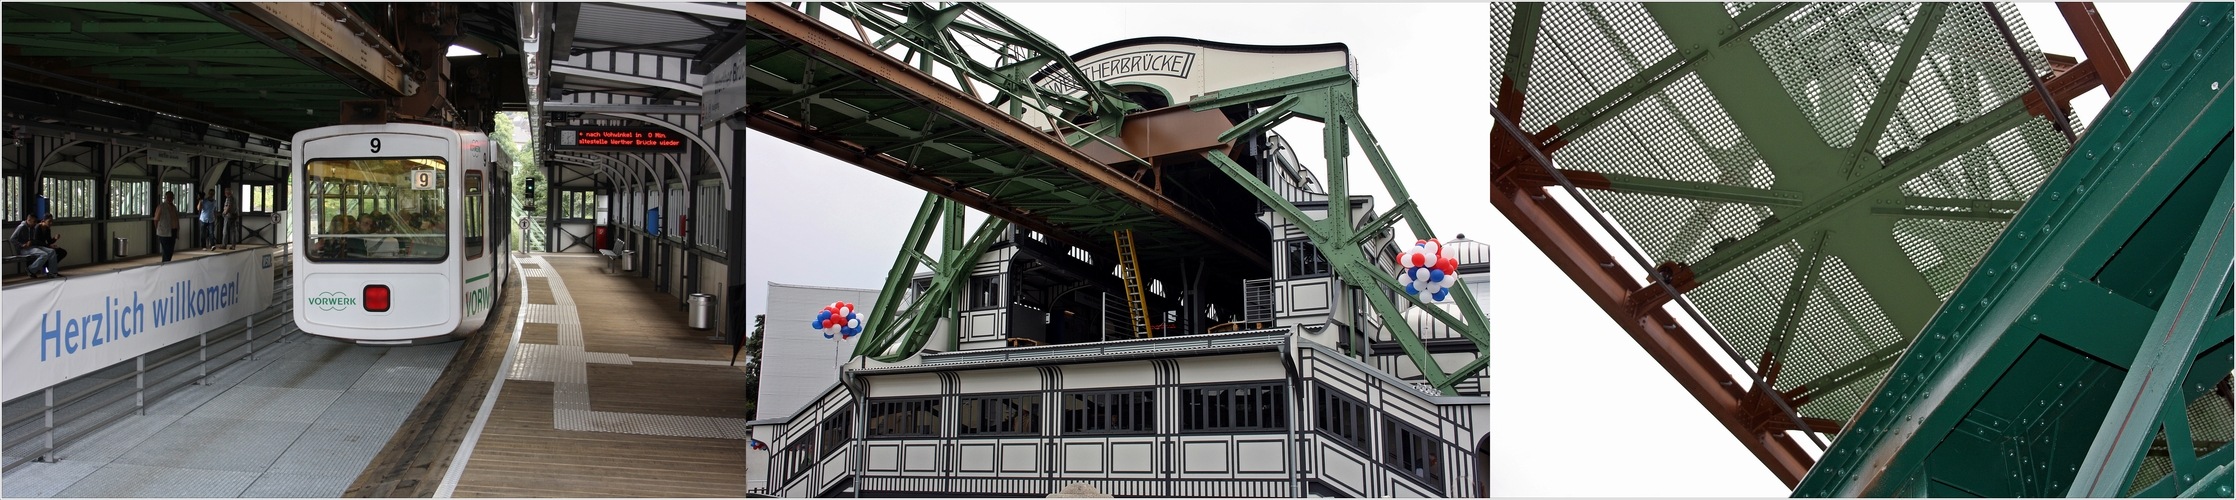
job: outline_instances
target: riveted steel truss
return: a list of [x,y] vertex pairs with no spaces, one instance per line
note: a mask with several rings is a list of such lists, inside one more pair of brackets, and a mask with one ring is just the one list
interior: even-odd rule
[[[2053,68],[2020,32],[2017,61],[1988,9],[1979,4],[1523,4],[1494,10],[1494,64],[1502,68],[1494,110],[1503,124],[1492,136],[1492,202],[1783,480],[1793,485],[1814,462],[1802,442],[1822,442],[1843,430],[1875,385],[2070,144],[2037,115],[2052,113],[2022,67]],[[2110,79],[2070,71],[2047,75],[2051,96],[2062,101]]]
[[2232,10],[2228,4],[2192,4],[2063,162],[1893,368],[1851,430],[1797,489],[1798,496],[2229,496],[2230,492],[2230,336],[2231,224],[2232,106],[2230,100]]

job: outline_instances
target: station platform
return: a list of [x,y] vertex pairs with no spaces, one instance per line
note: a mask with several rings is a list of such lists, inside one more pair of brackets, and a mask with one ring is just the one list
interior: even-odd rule
[[[12,275],[0,280],[0,288],[49,281],[56,279],[68,279],[161,264],[161,255],[149,255],[98,263],[87,263],[90,258],[86,256],[90,249],[68,249],[72,254],[62,262],[63,266],[57,271],[64,276],[60,278],[33,278],[27,275]],[[222,250],[179,249],[173,253],[173,262],[182,261],[241,252],[268,252],[284,248],[284,245],[261,245],[239,244],[230,249]],[[6,264],[12,272],[16,262]]]
[[279,349],[212,377],[214,383],[183,391],[63,451],[57,463],[33,463],[5,474],[5,497],[744,497],[746,490],[747,425],[745,372],[730,365],[730,346],[685,325],[684,312],[642,279],[603,273],[604,261],[593,254],[539,254],[520,259],[525,286],[508,286],[488,330],[466,341],[411,347],[361,347],[298,334]]

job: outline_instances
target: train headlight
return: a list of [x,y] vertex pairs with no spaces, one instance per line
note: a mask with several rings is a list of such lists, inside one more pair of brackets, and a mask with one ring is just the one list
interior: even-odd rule
[[365,309],[370,312],[387,312],[390,308],[390,290],[388,285],[366,285],[363,295],[365,297],[364,304]]

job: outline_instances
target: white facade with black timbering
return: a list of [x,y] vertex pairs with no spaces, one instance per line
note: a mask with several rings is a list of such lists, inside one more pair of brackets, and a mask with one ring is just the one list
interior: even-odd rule
[[[1072,483],[1090,483],[1115,496],[1368,497],[1480,497],[1489,407],[1481,374],[1459,386],[1460,397],[1431,391],[1358,291],[1334,276],[1303,234],[1276,213],[1257,216],[1270,230],[1274,270],[1267,280],[1205,285],[1242,289],[1242,306],[1211,304],[1195,308],[1184,298],[1193,288],[1159,281],[1149,301],[1159,323],[1202,315],[1196,334],[1133,338],[1127,323],[1091,306],[1116,302],[1118,281],[1111,263],[1025,230],[1013,230],[970,271],[957,302],[960,332],[943,323],[924,353],[895,364],[856,359],[842,378],[796,413],[755,421],[754,436],[769,448],[754,451],[753,492],[782,496],[1044,496]],[[1314,216],[1328,203],[1308,170],[1274,174],[1271,184]],[[1447,366],[1473,360],[1475,344],[1443,328],[1417,328],[1430,352],[1451,354]],[[1487,277],[1487,245],[1456,239],[1463,281],[1478,288]],[[1369,256],[1395,273],[1396,243],[1386,237],[1368,246]],[[1370,198],[1353,196],[1354,217],[1363,222],[1376,216]]]

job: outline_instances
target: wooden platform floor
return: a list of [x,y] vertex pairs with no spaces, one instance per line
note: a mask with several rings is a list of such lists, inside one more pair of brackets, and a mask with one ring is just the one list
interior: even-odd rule
[[[566,430],[558,407],[568,409],[566,383],[535,378],[561,379],[558,374],[516,374],[507,380],[453,494],[458,497],[743,497],[746,491],[746,442],[741,434],[746,396],[743,368],[728,366],[730,346],[707,340],[709,331],[688,329],[673,296],[653,290],[647,282],[630,275],[605,275],[602,257],[542,254],[545,270],[558,274],[558,280],[529,275],[526,303],[564,310],[569,302],[580,323],[581,356],[602,359],[627,358],[627,363],[595,361],[582,364],[588,408],[568,410],[592,416],[572,425],[608,428],[659,428],[649,433]],[[566,326],[531,321],[523,324],[520,349],[546,356],[563,356]],[[696,435],[651,435],[673,423],[723,421],[725,436]],[[553,286],[563,286],[568,300],[555,300]]]

